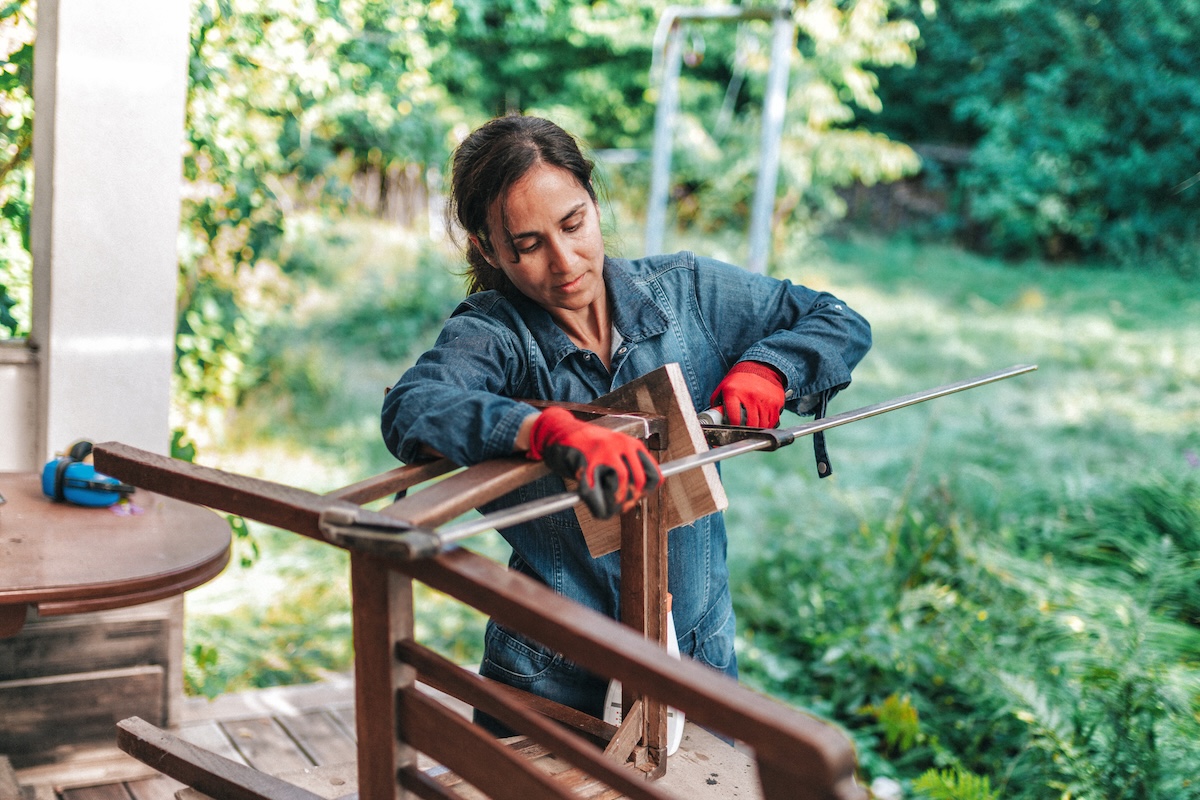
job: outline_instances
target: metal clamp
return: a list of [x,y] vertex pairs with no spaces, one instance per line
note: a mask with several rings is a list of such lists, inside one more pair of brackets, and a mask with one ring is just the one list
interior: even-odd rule
[[353,546],[356,550],[408,560],[412,560],[436,556],[442,547],[442,542],[436,533],[411,526],[407,523],[370,510],[342,507],[322,509],[318,519],[318,528],[327,541],[338,545]]
[[703,425],[702,429],[710,447],[715,448],[747,440],[762,440],[768,442],[768,446],[759,449],[772,451],[792,443],[795,438],[795,434],[786,429],[772,429],[724,425]]

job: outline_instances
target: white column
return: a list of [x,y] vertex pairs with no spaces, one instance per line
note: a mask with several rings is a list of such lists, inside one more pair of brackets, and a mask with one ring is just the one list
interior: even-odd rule
[[117,440],[162,453],[169,445],[169,383],[173,365],[181,169],[190,4],[185,0],[40,0],[37,7],[35,73],[32,344],[37,348],[39,379],[38,449],[44,460],[76,439]]
[[0,472],[13,471],[17,472],[32,471],[40,466],[36,432],[38,413],[37,363],[34,353],[21,341],[0,341]]

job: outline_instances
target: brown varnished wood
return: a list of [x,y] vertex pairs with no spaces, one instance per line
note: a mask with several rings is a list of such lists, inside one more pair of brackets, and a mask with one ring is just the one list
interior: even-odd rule
[[397,740],[397,723],[392,702],[387,701],[395,691],[413,687],[416,671],[394,660],[394,650],[398,642],[412,639],[413,621],[411,581],[375,558],[351,552],[351,570],[353,633],[355,652],[355,696],[358,749],[358,779],[360,800],[385,800],[398,797],[397,770],[414,760],[407,745]]
[[562,760],[589,772],[633,800],[669,800],[669,797],[606,759],[594,747],[529,710],[516,694],[497,690],[499,685],[452,663],[427,648],[411,642],[400,642],[397,647],[397,657],[416,668],[421,681],[464,701],[496,718],[513,730],[527,735],[552,751]]
[[124,751],[144,762],[152,765],[161,772],[206,794],[226,800],[322,800],[319,796],[284,781],[190,744],[136,717],[121,720],[117,725],[117,744]]
[[494,681],[490,681],[493,688],[501,693],[506,694],[530,709],[582,737],[596,746],[604,748],[616,733],[617,727],[590,715],[548,699],[533,695],[518,688]]
[[527,483],[549,474],[549,470],[540,462],[515,457],[487,461],[467,468],[424,489],[396,501],[381,511],[388,516],[407,521],[415,526],[434,527],[505,494]]
[[[708,449],[683,376],[678,364],[669,364],[643,376],[595,400],[591,405],[621,411],[636,411],[655,415],[664,419],[666,424],[665,449],[657,454],[662,462],[676,460]],[[710,465],[677,475],[663,482],[665,528],[672,529],[727,507],[728,503],[715,466]],[[617,518],[597,521],[584,506],[576,506],[576,512],[593,558],[618,549],[621,545],[620,524]]]
[[641,698],[634,698],[631,702],[625,703],[621,723],[616,734],[604,749],[604,755],[618,764],[624,764],[635,757],[635,750],[641,745],[645,723],[645,718],[643,712],[644,705]]
[[[621,619],[626,626],[665,648],[665,622],[667,570],[666,531],[662,524],[662,488],[644,497],[635,507],[621,516]],[[656,777],[666,771],[666,706],[659,699],[623,687],[623,704],[627,710],[637,701],[641,710],[641,728],[638,746],[644,751],[634,756],[635,763],[647,765],[644,771]]]
[[[369,522],[375,515],[353,503],[269,481],[235,474],[171,458],[118,443],[97,444],[93,452],[97,469],[141,488],[255,520],[320,540],[324,539],[319,524],[321,513],[329,509],[342,509]],[[383,522],[394,524],[394,520],[385,518]]]
[[399,467],[327,493],[326,497],[343,500],[358,504],[363,504],[395,494],[458,469],[457,465],[445,458],[440,458],[430,462]]
[[462,548],[420,562],[392,563],[415,578],[488,614],[504,625],[520,631],[575,662],[590,667],[684,711],[690,719],[748,743],[760,757],[785,766],[797,779],[832,788],[854,773],[854,752],[845,737],[823,722],[738,686],[737,682],[692,660],[675,660],[654,643],[601,614],[579,606],[533,580]]
[[461,800],[460,796],[445,787],[414,766],[402,768],[398,777],[401,787],[422,800]]
[[399,693],[397,700],[398,725],[401,735],[417,749],[484,791],[495,800],[530,800],[534,798],[558,798],[566,800],[572,796],[549,777],[511,752],[484,730],[473,725],[455,712],[412,688]]
[[230,533],[227,521],[210,511],[147,491],[134,492],[131,507],[87,508],[49,501],[42,493],[40,476],[30,473],[0,473],[0,485],[7,500],[0,510],[0,628],[16,633],[29,605],[36,605],[41,616],[123,607],[175,595],[211,579],[223,569],[229,559]]
[[0,638],[11,637],[22,630],[27,616],[27,604],[16,603],[9,605],[0,605]]
[[867,796],[866,792],[855,784],[851,776],[830,788],[817,786],[805,780],[799,775],[783,766],[760,760],[757,767],[764,797],[769,799],[782,798],[789,800],[859,800]]
[[[422,751],[498,800],[570,796],[540,769],[523,763],[518,755],[546,752],[533,742],[507,748],[448,708],[415,691],[415,669],[391,659],[401,653],[437,687],[480,704],[515,728],[553,739],[566,735],[532,713],[536,700],[515,705],[500,701],[520,694],[510,687],[499,688],[476,676],[463,687],[454,685],[462,673],[411,642],[411,592],[400,572],[460,600],[600,675],[620,680],[633,704],[621,731],[597,731],[632,769],[626,781],[659,775],[666,763],[666,703],[679,708],[694,721],[746,742],[756,753],[768,800],[826,796],[848,800],[863,796],[853,784],[854,757],[848,741],[828,725],[739,687],[736,682],[691,660],[674,660],[661,645],[665,633],[666,531],[682,513],[693,519],[725,504],[719,484],[679,496],[678,475],[615,523],[617,543],[603,546],[622,550],[622,625],[561,596],[534,580],[460,548],[421,560],[371,556],[352,550],[353,582],[358,695],[360,787],[362,800],[390,798],[402,787],[430,800],[445,800],[432,783],[414,776],[408,745]],[[546,473],[543,465],[519,459],[481,464],[442,479],[391,505],[380,517],[422,527],[438,525]],[[364,481],[323,497],[262,482],[253,484],[184,469],[164,484],[192,500],[192,478],[211,482],[196,490],[202,503],[229,492],[224,504],[265,502],[268,511],[243,514],[259,520],[264,512],[305,526],[327,509],[345,510],[348,498],[361,498],[415,479],[420,473],[404,469],[376,480]],[[656,440],[668,460],[705,447],[677,366],[664,368],[610,396],[613,409],[633,409],[667,419]],[[618,414],[597,417],[596,424],[630,426],[646,437],[647,421]],[[557,780],[592,791],[592,779],[569,768]],[[564,752],[576,755],[589,745],[571,740]],[[589,797],[615,796],[615,790],[603,789]],[[395,705],[381,701],[394,688]],[[688,452],[670,449],[682,439]]]
[[51,602],[41,602],[37,604],[39,616],[44,617],[66,615],[123,608],[153,602],[175,596],[186,590],[202,584],[218,576],[228,564],[229,556],[227,552],[224,557],[209,563],[206,568],[193,570],[188,573],[186,582],[174,582],[142,591],[126,592],[113,596],[95,599]]
[[[521,456],[491,460],[472,466],[418,492],[400,499],[383,509],[383,513],[419,527],[435,527],[500,497],[521,486],[550,474],[549,470],[541,461],[531,461]],[[595,424],[635,435],[643,433],[649,424],[644,418],[614,415],[595,419]]]

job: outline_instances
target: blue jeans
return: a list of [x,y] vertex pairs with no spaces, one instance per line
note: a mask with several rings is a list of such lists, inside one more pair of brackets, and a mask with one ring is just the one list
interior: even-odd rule
[[[485,654],[480,670],[481,675],[565,705],[597,718],[602,718],[604,701],[609,681],[586,670],[536,642],[489,620],[485,635]],[[680,652],[736,680],[738,673],[734,641],[736,623],[727,589],[693,629],[679,635]],[[512,731],[490,716],[477,711],[474,720],[496,736],[512,735]]]

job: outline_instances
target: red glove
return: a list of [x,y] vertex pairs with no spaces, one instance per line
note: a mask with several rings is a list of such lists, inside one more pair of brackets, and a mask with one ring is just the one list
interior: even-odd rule
[[772,428],[778,425],[785,399],[784,378],[776,369],[764,363],[753,361],[741,361],[734,365],[718,386],[710,399],[710,404],[716,409],[719,399],[728,424],[765,428]]
[[595,518],[606,519],[628,507],[644,493],[654,490],[661,479],[660,469],[641,441],[631,436],[580,421],[564,408],[551,407],[542,411],[532,425],[528,458],[542,461],[556,474],[579,481],[579,493]]

